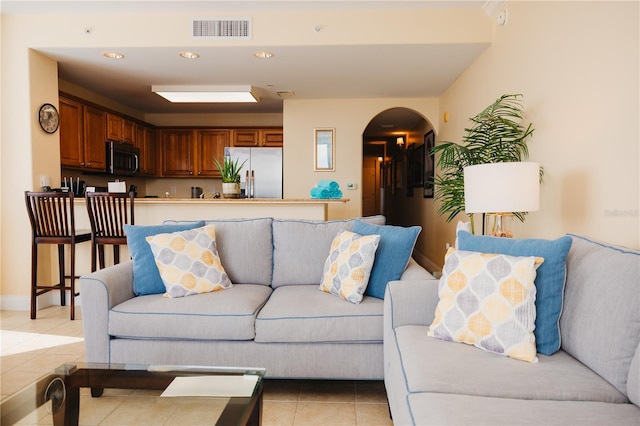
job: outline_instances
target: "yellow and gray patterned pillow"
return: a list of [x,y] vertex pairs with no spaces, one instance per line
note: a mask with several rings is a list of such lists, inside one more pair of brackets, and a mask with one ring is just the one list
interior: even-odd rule
[[159,234],[152,236],[146,237],[154,256],[161,277],[166,289],[165,297],[175,298],[221,290],[232,287],[232,284],[221,263],[218,253],[215,238],[215,226],[208,225],[203,227],[179,232]]
[[375,254],[380,240],[380,235],[372,235],[364,236],[348,231],[342,231],[333,239],[329,255],[325,261],[323,277],[319,289],[325,292],[336,295],[352,303],[357,304],[361,302],[368,283],[375,258]]
[[534,282],[537,267],[545,260],[539,257],[521,257],[465,251],[450,248],[445,257],[445,264],[439,286],[439,302],[436,309],[435,318],[428,331],[429,336],[448,341],[467,343],[487,351],[530,362],[537,362],[535,338],[534,333],[536,313],[535,303],[536,289]]

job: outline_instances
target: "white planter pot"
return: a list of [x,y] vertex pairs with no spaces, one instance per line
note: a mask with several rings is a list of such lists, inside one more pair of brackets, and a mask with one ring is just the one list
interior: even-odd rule
[[228,198],[239,198],[240,194],[240,183],[227,183],[223,182],[222,185],[222,189],[223,197]]

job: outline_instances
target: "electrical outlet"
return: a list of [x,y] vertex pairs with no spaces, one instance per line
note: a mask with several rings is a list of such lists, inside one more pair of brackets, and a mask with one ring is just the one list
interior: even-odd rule
[[346,185],[346,189],[349,190],[353,190],[357,189],[357,184],[355,183],[347,183]]
[[177,193],[177,189],[176,186],[171,186],[171,192],[172,194],[176,194]]

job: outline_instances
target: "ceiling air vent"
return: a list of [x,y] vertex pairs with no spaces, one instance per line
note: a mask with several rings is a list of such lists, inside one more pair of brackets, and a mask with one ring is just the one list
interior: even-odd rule
[[194,18],[192,21],[192,38],[224,39],[244,39],[248,40],[252,38],[251,23],[251,18]]

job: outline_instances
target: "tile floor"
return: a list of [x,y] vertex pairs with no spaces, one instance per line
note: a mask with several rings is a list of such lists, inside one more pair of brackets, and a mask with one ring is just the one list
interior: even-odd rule
[[[270,380],[266,380],[264,386],[263,425],[391,425],[384,387],[382,381]],[[0,320],[1,337],[0,348],[0,398],[3,399],[65,362],[84,362],[84,350],[81,309],[76,309],[76,321],[70,321],[68,307],[51,307],[38,311],[38,320],[30,320],[28,312],[1,311]],[[198,424],[196,420],[183,413],[168,414],[161,420],[156,416],[146,415],[144,410],[145,394],[121,390],[107,390],[101,399],[91,398],[87,391],[81,395],[81,424],[94,425],[123,424]],[[21,424],[52,424],[45,406],[35,414],[24,419]],[[191,415],[196,415],[197,420],[203,420],[197,411],[191,407],[186,411]],[[151,410],[155,415],[161,411],[155,404]]]

